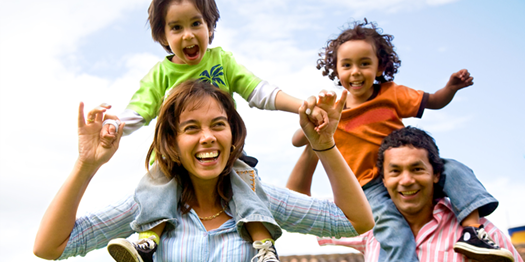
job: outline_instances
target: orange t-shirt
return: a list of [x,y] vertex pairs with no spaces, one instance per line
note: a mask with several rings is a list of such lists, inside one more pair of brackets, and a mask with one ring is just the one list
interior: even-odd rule
[[387,82],[375,87],[374,93],[370,99],[364,103],[354,108],[344,110],[341,117],[338,127],[334,135],[335,143],[350,167],[355,174],[361,186],[363,186],[379,175],[376,165],[378,150],[383,139],[393,131],[403,127],[402,118],[415,117],[421,118],[429,94],[419,91],[391,82]]

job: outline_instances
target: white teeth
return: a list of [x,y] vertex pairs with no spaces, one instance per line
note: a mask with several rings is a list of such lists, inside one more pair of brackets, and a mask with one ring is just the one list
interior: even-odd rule
[[214,158],[218,156],[218,151],[215,151],[211,152],[206,152],[198,153],[196,156],[196,157],[201,159],[204,158]]
[[363,82],[361,81],[359,82],[351,82],[351,85],[354,86],[358,86],[362,85]]
[[193,48],[195,45],[191,45],[193,46],[184,47],[187,49]]
[[405,196],[409,195],[412,195],[418,192],[418,190],[413,190],[415,191],[405,191],[400,193]]

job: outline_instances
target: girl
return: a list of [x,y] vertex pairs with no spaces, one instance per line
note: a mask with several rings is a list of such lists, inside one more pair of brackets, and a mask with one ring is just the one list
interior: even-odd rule
[[[374,236],[381,245],[379,261],[418,261],[414,237],[410,228],[389,197],[376,166],[378,150],[383,138],[393,131],[403,127],[402,118],[421,117],[425,108],[434,109],[441,109],[451,101],[457,91],[473,84],[473,80],[468,71],[464,69],[452,74],[446,86],[432,94],[419,91],[394,83],[393,79],[400,65],[400,61],[392,43],[393,36],[381,33],[380,29],[365,19],[364,23],[355,22],[352,27],[344,31],[335,39],[329,41],[317,64],[318,69],[332,80],[336,79],[349,93],[343,113],[334,138],[339,149],[348,164],[355,173],[371,205],[375,219]],[[488,215],[494,211],[498,203],[485,189],[469,168],[454,160],[447,160],[445,166],[445,176],[444,193],[449,196],[456,211],[456,215],[462,226],[480,229],[479,217]],[[288,181],[287,187],[309,195],[312,176],[318,159],[307,146]],[[507,253],[486,239],[476,237],[468,238],[462,236],[455,247],[455,251],[485,261],[490,258],[504,257]],[[301,130],[294,135],[293,142],[295,146],[303,146],[308,142]],[[417,198],[419,191],[401,192],[404,198]]]

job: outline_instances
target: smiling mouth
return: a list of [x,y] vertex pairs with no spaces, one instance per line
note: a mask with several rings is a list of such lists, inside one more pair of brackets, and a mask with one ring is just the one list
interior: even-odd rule
[[359,81],[359,82],[357,81],[353,81],[355,82],[350,82],[350,86],[354,87],[358,87],[363,85],[364,81]]
[[418,190],[415,190],[411,191],[407,191],[399,192],[401,195],[406,196],[411,196],[417,193],[418,192],[420,191]]
[[188,57],[190,59],[196,59],[198,57],[199,53],[199,46],[197,45],[194,45],[190,46],[183,48],[183,51],[186,57]]
[[197,153],[195,156],[199,162],[211,162],[216,160],[219,156],[220,155],[218,151],[214,151],[210,152],[205,152]]

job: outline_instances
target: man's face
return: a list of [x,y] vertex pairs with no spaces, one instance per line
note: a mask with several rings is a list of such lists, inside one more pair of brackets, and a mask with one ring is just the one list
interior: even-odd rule
[[428,153],[425,149],[421,149],[409,146],[387,149],[384,153],[384,176],[383,180],[384,184],[387,189],[392,200],[398,209],[405,217],[418,215],[422,212],[427,212],[432,210],[433,206],[433,185],[439,181],[439,174],[434,174],[432,166],[429,161],[428,157]]

